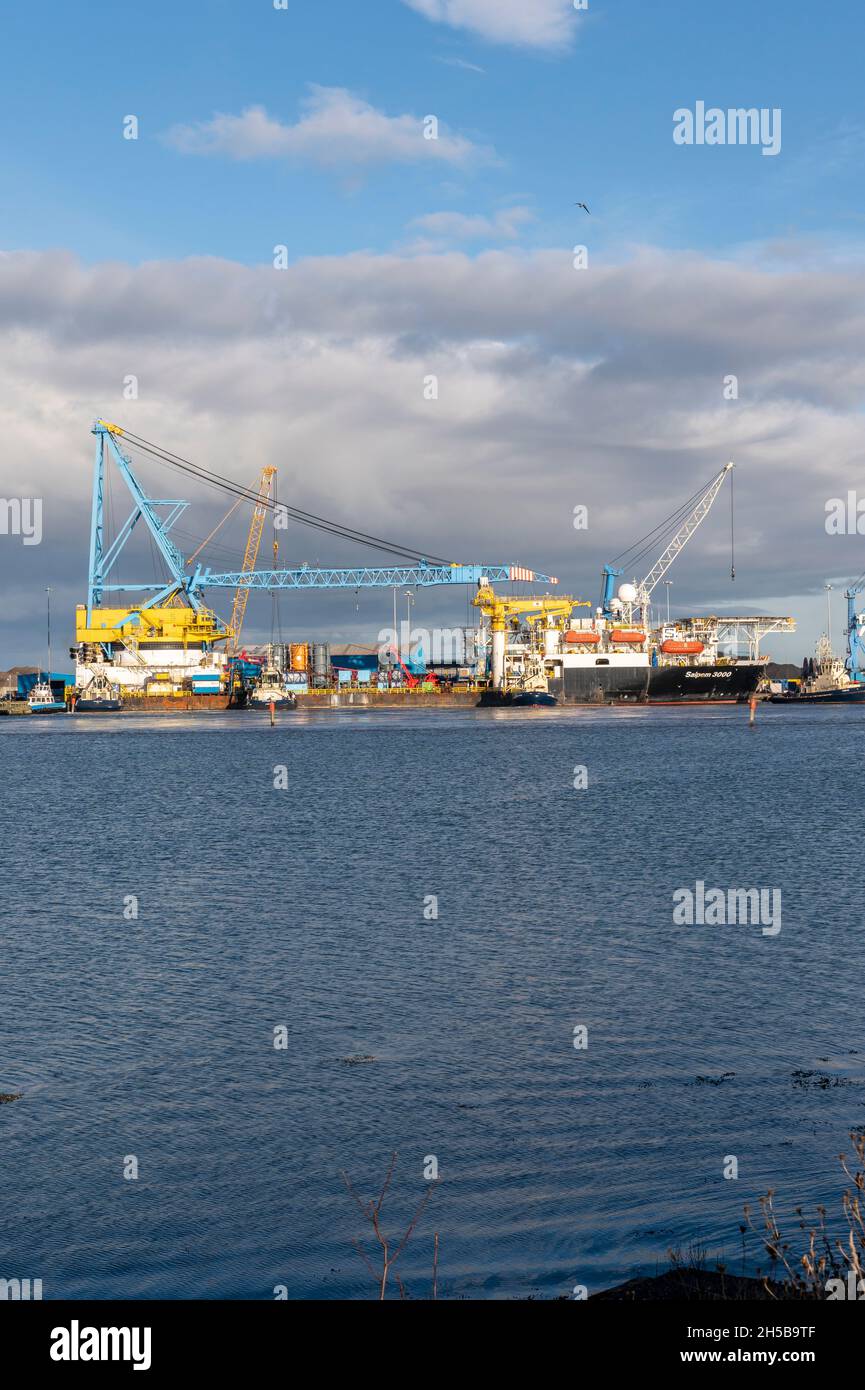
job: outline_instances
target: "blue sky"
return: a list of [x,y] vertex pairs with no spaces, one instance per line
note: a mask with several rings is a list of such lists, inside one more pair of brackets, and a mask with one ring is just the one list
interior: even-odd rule
[[[852,1],[755,5],[743,0],[713,6],[628,0],[593,0],[586,14],[573,15],[573,42],[553,50],[493,42],[475,33],[428,20],[399,0],[291,0],[288,11],[275,11],[270,0],[199,0],[194,4],[71,4],[50,0],[45,5],[5,7],[0,106],[5,136],[2,166],[5,247],[70,248],[89,260],[170,258],[204,253],[254,264],[267,258],[273,240],[287,244],[291,258],[400,246],[412,234],[412,219],[443,208],[492,217],[505,206],[526,206],[536,220],[525,224],[521,246],[558,246],[584,231],[571,201],[584,198],[592,210],[591,239],[599,251],[640,243],[722,249],[797,232],[846,240],[857,227],[863,139],[860,92],[865,9]],[[323,169],[308,161],[236,160],[183,155],[162,141],[170,128],[261,105],[275,121],[295,122],[311,84],[352,91],[388,116],[436,114],[451,130],[497,152],[500,164],[438,170],[427,162]],[[775,159],[718,148],[710,162],[671,143],[672,111],[701,99],[710,104],[783,108],[783,156]],[[121,140],[121,118],[132,112],[141,120],[138,142]]]
[[[2,496],[28,489],[46,498],[45,542],[37,548],[0,544],[6,602],[0,663],[35,659],[44,583],[69,619],[84,590],[92,419],[99,414],[247,483],[266,460],[280,465],[281,492],[311,511],[460,560],[520,562],[560,576],[571,593],[595,598],[601,564],[675,508],[731,457],[738,463],[739,555],[734,592],[726,579],[725,522],[713,517],[676,565],[674,594],[685,610],[720,606],[796,614],[801,631],[772,650],[798,660],[823,626],[825,581],[834,582],[838,633],[842,586],[865,568],[860,536],[827,537],[824,504],[859,486],[865,450],[865,261],[863,250],[865,119],[861,75],[865,9],[852,1],[719,4],[594,0],[579,14],[568,0],[296,0],[280,11],[268,0],[72,4],[6,5],[0,61],[0,399]],[[673,112],[696,105],[781,109],[781,153],[769,158],[753,147],[674,144]],[[291,601],[286,628],[373,641],[387,594],[348,605],[337,595]],[[284,548],[286,561],[361,562],[369,555],[327,550],[303,532]],[[428,624],[464,619],[464,598],[430,591],[419,605]],[[193,498],[189,527],[203,537],[220,515],[214,498]],[[577,537],[570,522],[575,503],[590,506],[590,530]],[[420,393],[428,372],[441,378],[441,397],[431,408]],[[250,609],[253,636],[268,636],[265,600]],[[573,271],[573,246],[589,246],[589,274]],[[230,552],[242,546],[241,519],[220,538]],[[742,382],[734,405],[721,396],[729,372]],[[436,145],[420,139],[426,115],[440,123]],[[273,269],[275,245],[288,247],[288,273]],[[127,373],[141,380],[138,400],[121,395]],[[138,117],[139,139],[122,138],[127,115]]]

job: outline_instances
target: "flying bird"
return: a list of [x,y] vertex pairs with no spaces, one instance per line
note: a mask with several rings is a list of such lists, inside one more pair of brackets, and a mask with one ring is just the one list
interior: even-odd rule
[[585,210],[586,213],[590,215],[590,211],[587,205],[583,202],[578,202],[573,205],[581,208]]

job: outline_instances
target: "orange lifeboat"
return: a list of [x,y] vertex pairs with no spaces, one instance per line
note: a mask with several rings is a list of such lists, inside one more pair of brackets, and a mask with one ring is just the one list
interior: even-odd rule
[[661,645],[661,650],[664,654],[687,655],[700,655],[704,650],[704,644],[696,640],[687,640],[667,639]]
[[596,645],[600,643],[600,633],[588,630],[569,630],[564,634],[565,642],[569,644],[588,645]]
[[645,642],[646,638],[646,633],[638,630],[624,629],[613,629],[610,634],[610,640],[615,643],[619,643],[636,644]]

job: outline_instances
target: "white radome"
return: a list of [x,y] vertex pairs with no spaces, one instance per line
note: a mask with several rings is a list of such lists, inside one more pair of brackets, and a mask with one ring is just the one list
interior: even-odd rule
[[623,583],[618,590],[618,597],[624,603],[633,603],[637,597],[637,591],[635,586],[630,583]]

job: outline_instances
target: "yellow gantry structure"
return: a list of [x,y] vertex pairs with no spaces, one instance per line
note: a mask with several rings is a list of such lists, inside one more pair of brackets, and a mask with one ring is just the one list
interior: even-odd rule
[[482,584],[472,602],[490,619],[492,632],[505,630],[509,618],[522,618],[529,623],[544,620],[560,623],[568,618],[574,608],[582,606],[591,607],[590,601],[580,601],[568,596],[512,597],[501,597],[487,584]]
[[225,640],[226,634],[223,624],[212,611],[202,608],[196,611],[180,603],[140,608],[93,608],[89,622],[87,606],[82,604],[76,607],[76,640],[78,644],[121,643],[131,651],[149,647],[154,652],[160,648],[180,649]]
[[262,469],[259,485],[258,499],[254,508],[241,573],[241,580],[235,592],[233,606],[229,626],[231,634],[227,650],[231,655],[237,652],[240,642],[240,636],[249,596],[249,575],[255,570],[276,470],[272,465]]
[[491,637],[491,681],[494,689],[503,689],[505,682],[505,666],[506,630],[509,622],[516,626],[521,618],[529,624],[543,622],[547,628],[563,626],[568,620],[574,608],[581,606],[592,607],[588,601],[579,601],[569,596],[509,597],[498,596],[487,581],[482,581],[473,602],[490,621]]

